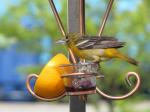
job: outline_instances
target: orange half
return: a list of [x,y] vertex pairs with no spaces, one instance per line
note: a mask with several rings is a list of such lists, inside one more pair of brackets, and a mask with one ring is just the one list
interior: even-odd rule
[[58,54],[52,58],[45,66],[42,70],[40,74],[39,73],[39,78],[37,79],[34,87],[34,91],[37,95],[42,97],[45,98],[53,98],[57,97],[61,95],[65,92],[65,86],[63,85],[71,85],[71,80],[67,78],[62,79],[61,76],[64,73],[71,73],[73,72],[73,68],[71,67],[66,67],[62,69],[63,68],[59,67],[60,65],[65,64],[70,64],[70,63],[66,56],[62,54]]

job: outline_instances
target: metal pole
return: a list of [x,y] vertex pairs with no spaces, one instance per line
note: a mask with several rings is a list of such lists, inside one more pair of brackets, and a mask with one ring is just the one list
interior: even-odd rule
[[80,32],[83,36],[85,33],[85,0],[80,0],[80,2],[79,6],[80,4],[79,9],[80,13],[79,11],[80,15]]
[[[84,21],[84,12],[83,12],[84,10],[81,11],[80,9],[83,9],[84,5],[84,0],[80,1],[81,0],[68,0],[68,29],[69,33],[73,32],[77,32],[83,34],[84,34],[85,30]],[[78,96],[70,96],[70,102],[69,100],[70,106],[70,112],[85,112],[86,110],[86,102],[82,100],[80,100]]]

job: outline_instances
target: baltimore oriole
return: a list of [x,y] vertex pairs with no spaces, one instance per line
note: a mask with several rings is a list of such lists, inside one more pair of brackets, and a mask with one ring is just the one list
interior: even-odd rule
[[114,58],[118,58],[126,61],[134,65],[138,65],[138,62],[134,59],[125,55],[118,51],[118,48],[123,47],[125,43],[123,42],[119,42],[116,38],[112,37],[105,37],[105,36],[100,38],[100,40],[98,36],[82,36],[81,34],[77,33],[68,33],[65,39],[58,41],[58,43],[61,42],[65,42],[67,45],[72,51],[75,55],[82,59],[89,60],[95,62],[99,62],[107,60]]

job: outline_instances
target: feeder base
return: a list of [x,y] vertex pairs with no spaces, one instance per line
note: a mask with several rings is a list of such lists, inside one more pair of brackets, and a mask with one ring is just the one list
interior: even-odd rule
[[86,89],[81,89],[83,90],[79,89],[76,89],[68,87],[66,87],[66,95],[82,95],[95,94],[96,92],[96,91],[95,87],[90,88]]

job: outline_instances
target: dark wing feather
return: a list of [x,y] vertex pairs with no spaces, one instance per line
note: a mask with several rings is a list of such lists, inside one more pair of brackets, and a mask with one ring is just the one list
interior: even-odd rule
[[124,46],[125,42],[119,42],[118,39],[117,39],[113,37],[108,37],[104,36],[100,38],[97,36],[83,36],[83,37],[77,40],[76,43],[79,49],[94,49],[92,48],[98,49],[113,48],[119,48]]

